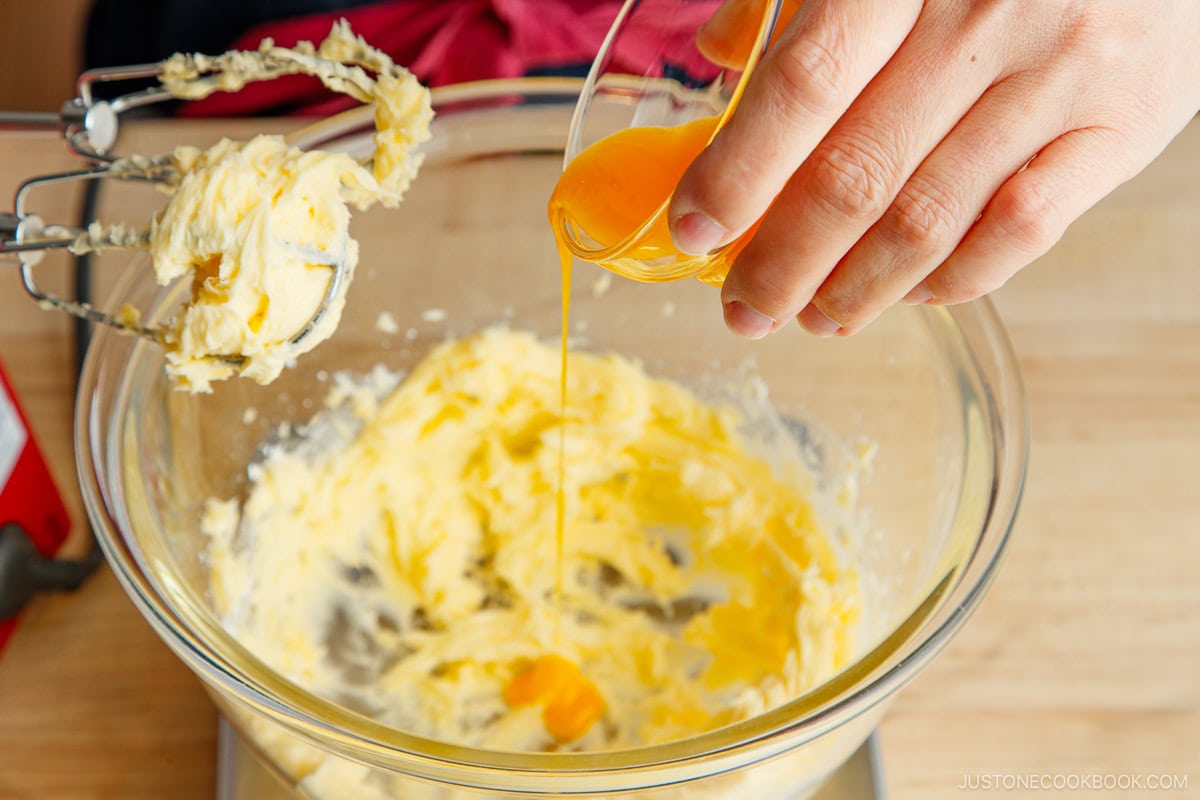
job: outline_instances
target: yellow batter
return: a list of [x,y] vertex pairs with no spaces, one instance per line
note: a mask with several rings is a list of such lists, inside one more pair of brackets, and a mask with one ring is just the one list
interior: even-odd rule
[[[636,364],[619,356],[570,353],[566,427],[565,550],[562,614],[555,602],[554,534],[559,426],[559,351],[524,333],[495,329],[438,347],[393,391],[361,392],[321,416],[301,444],[280,448],[251,470],[252,485],[244,502],[211,500],[205,518],[214,601],[232,635],[270,666],[308,689],[397,727],[442,740],[504,750],[606,749],[670,741],[761,713],[821,683],[849,662],[859,608],[858,582],[848,554],[815,514],[811,485],[793,445],[749,440],[742,410],[707,404],[679,385],[650,377]],[[576,668],[602,699],[598,719],[563,736],[547,729],[545,702],[514,702],[522,674]]]

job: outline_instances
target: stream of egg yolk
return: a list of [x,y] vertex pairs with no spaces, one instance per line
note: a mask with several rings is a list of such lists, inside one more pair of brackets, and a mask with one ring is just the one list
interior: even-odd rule
[[[665,215],[656,213],[669,198],[687,168],[711,140],[721,119],[713,115],[670,127],[641,126],[622,129],[592,144],[567,164],[549,200],[548,212],[561,263],[562,303],[560,403],[560,434],[557,461],[555,544],[555,604],[561,617],[565,528],[565,443],[568,337],[573,253],[562,236],[567,221],[607,248],[631,238],[652,217],[654,222],[620,256],[642,261],[678,254]],[[574,663],[561,656],[548,653],[518,671],[505,687],[504,699],[511,708],[542,704],[544,725],[558,741],[570,741],[584,734],[606,710],[602,694]],[[757,27],[720,23],[714,15],[715,24],[701,31],[699,43],[714,62],[732,66],[746,63],[757,36]],[[711,263],[700,276],[703,281],[721,284],[734,257],[757,227],[757,223],[733,246],[710,258]],[[761,20],[764,0],[735,0],[721,9],[742,19]],[[783,0],[781,24],[792,15],[801,0]],[[626,277],[638,278],[622,269],[619,262],[598,260],[603,266]],[[756,13],[746,14],[746,5],[757,4]],[[561,639],[561,623],[556,635]]]
[[[716,126],[716,117],[699,119],[676,128],[627,128],[595,143],[567,165],[550,199],[549,214],[561,263],[562,307],[560,389],[560,426],[558,450],[555,529],[555,603],[561,617],[565,530],[565,441],[568,339],[572,266],[572,253],[559,234],[561,219],[573,219],[600,242],[618,242],[633,232],[658,209],[693,159],[706,144]],[[515,674],[504,689],[505,702],[513,708],[536,704],[543,705],[543,721],[551,735],[562,742],[581,737],[603,713],[606,705],[600,692],[572,661],[554,654],[541,657]],[[670,233],[664,220],[642,238],[638,253],[648,256],[665,254],[672,246]]]
[[[657,210],[694,158],[708,142],[717,123],[717,117],[707,117],[676,127],[646,127],[623,129],[595,143],[568,164],[550,199],[549,214],[561,263],[562,307],[560,394],[560,429],[558,450],[555,529],[555,602],[561,617],[565,537],[565,441],[568,339],[573,254],[559,233],[562,219],[572,219],[601,243],[618,242],[630,235]],[[504,700],[512,708],[537,704],[543,707],[543,724],[558,741],[571,741],[585,734],[606,710],[602,694],[574,663],[561,656],[548,653],[518,671],[505,687]],[[640,240],[632,255],[638,258],[652,258],[670,253],[674,247],[664,216]]]
[[[560,426],[557,463],[555,534],[555,604],[561,617],[565,536],[565,442],[568,340],[572,267],[572,253],[559,233],[561,220],[565,218],[580,224],[600,242],[617,242],[634,232],[655,211],[711,136],[718,120],[714,117],[699,119],[676,128],[646,127],[625,129],[595,143],[567,165],[550,199],[549,214],[561,263],[562,307],[560,389]],[[560,655],[548,654],[517,672],[504,689],[504,699],[511,708],[542,704],[545,728],[559,741],[572,741],[585,733],[606,710],[602,694],[574,663]],[[670,233],[664,220],[643,237],[636,252],[647,257],[664,254],[672,247]]]

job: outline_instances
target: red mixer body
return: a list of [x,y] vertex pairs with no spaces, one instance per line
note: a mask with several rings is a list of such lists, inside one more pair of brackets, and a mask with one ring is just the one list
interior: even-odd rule
[[[3,367],[0,363],[0,525],[15,524],[23,528],[37,549],[47,557],[54,555],[66,539],[70,529],[70,518]],[[0,650],[4,647],[18,622],[14,619],[0,620]]]

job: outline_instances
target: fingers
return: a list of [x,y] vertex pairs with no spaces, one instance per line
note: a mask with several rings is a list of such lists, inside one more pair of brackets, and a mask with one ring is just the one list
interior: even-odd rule
[[928,292],[912,290],[954,251],[997,190],[1067,125],[1061,101],[1061,81],[1039,82],[1028,76],[1015,76],[990,88],[906,181],[885,212],[843,256],[823,282],[799,318],[802,325],[817,334],[852,333],[865,326],[889,306],[906,297],[913,303],[929,300]]
[[791,175],[904,40],[922,8],[920,0],[810,0],[803,5],[758,66],[733,117],[683,176],[672,198],[668,216],[677,247],[686,253],[703,254],[743,233],[762,215]]
[[1154,14],[1126,5],[1075,3],[1027,4],[969,2],[965,0],[808,0],[759,65],[732,120],[681,179],[668,215],[677,246],[689,253],[704,253],[756,226],[724,282],[722,295],[728,327],[750,337],[766,335],[794,315],[812,332],[853,333],[895,301],[953,304],[986,294],[1051,247],[1076,217],[1147,164],[1196,111],[1200,66],[1193,43],[1200,5],[1176,0],[1172,13]]
[[[723,303],[741,302],[776,322],[792,318],[806,306],[837,264],[888,209],[919,165],[980,99],[994,79],[1000,67],[977,54],[970,37],[932,47],[928,40],[936,33],[914,34],[796,171],[729,272],[722,293]],[[811,310],[809,322],[824,333],[836,332],[840,327]],[[998,177],[996,186],[1051,135],[1047,134],[1024,148],[1018,163]],[[981,196],[974,214],[963,223],[960,237],[990,194]],[[745,336],[752,333],[728,318],[729,327]],[[953,81],[938,80],[953,74]]]
[[928,297],[925,302],[941,304],[961,303],[982,296],[1001,286],[1020,269],[1049,250],[1059,240],[1069,224],[1108,193],[1135,174],[1137,170],[1127,144],[1113,129],[1094,127],[1070,131],[1055,139],[1030,162],[1027,168],[1008,179],[991,200],[983,214],[962,241],[958,248],[922,282]]

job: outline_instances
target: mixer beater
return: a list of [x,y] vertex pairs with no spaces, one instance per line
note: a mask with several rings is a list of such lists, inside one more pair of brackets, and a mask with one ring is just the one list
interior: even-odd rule
[[[151,183],[171,195],[186,176],[176,155],[119,157],[110,152],[117,140],[120,116],[133,109],[173,99],[199,99],[217,91],[236,92],[249,83],[297,73],[317,76],[327,87],[364,103],[376,103],[376,155],[361,166],[373,169],[376,185],[358,189],[352,201],[361,208],[376,200],[393,207],[414,176],[421,159],[412,153],[428,135],[429,96],[410,73],[351,33],[344,21],[335,25],[328,39],[316,46],[304,41],[293,48],[276,47],[269,38],[255,51],[232,51],[216,56],[177,54],[161,62],[87,71],[77,81],[77,96],[66,102],[58,113],[0,112],[0,129],[59,129],[71,150],[91,163],[84,169],[29,178],[16,190],[12,213],[0,213],[0,255],[17,259],[23,288],[37,303],[164,344],[167,327],[142,325],[136,312],[110,313],[45,292],[35,280],[34,269],[48,250],[66,250],[77,255],[103,249],[150,249],[154,227],[135,228],[94,223],[87,230],[48,222],[33,211],[31,199],[42,186],[109,179]],[[330,270],[327,286],[311,317],[285,342],[294,348],[305,343],[329,316],[336,317],[353,265],[347,256],[344,234],[337,246],[328,248],[283,240],[275,242],[289,258]],[[106,100],[96,97],[99,84],[154,77],[159,84]],[[242,353],[212,353],[208,356],[237,370],[248,360]]]

